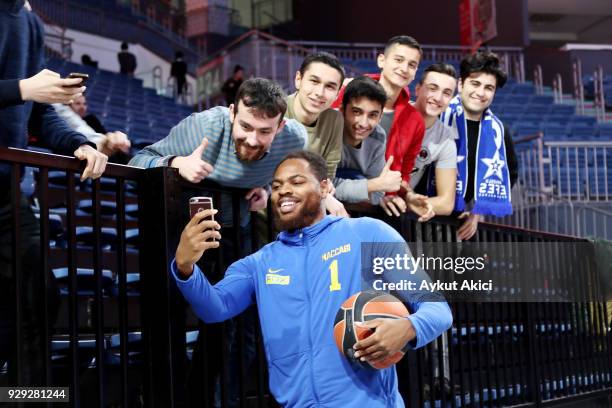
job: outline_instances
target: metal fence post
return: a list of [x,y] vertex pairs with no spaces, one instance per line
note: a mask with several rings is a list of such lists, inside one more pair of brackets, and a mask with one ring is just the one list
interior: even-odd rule
[[534,70],[534,83],[537,95],[542,95],[543,93],[543,76],[542,69],[541,65],[537,64]]
[[253,46],[253,60],[255,63],[255,76],[259,78],[261,70],[260,67],[260,40],[258,35],[256,34],[253,38],[252,42]]
[[142,290],[141,294],[144,348],[147,363],[145,379],[145,407],[174,407],[182,400],[186,383],[184,379],[185,345],[185,330],[184,307],[173,280],[169,275],[169,263],[173,258],[181,231],[179,207],[177,203],[180,199],[179,175],[174,169],[165,167],[146,170],[139,185],[139,212],[141,244],[140,257]]
[[604,77],[603,68],[601,65],[598,65],[595,70],[593,75],[594,81],[594,98],[596,115],[598,122],[602,123],[605,122],[606,115],[605,102],[605,94],[603,84]]
[[582,76],[582,68],[581,61],[577,58],[572,64],[573,81],[574,89],[574,98],[576,99],[577,113],[583,115],[584,113],[584,90]]
[[563,90],[562,79],[561,75],[558,73],[554,76],[553,83],[553,89],[554,103],[560,104],[563,103]]

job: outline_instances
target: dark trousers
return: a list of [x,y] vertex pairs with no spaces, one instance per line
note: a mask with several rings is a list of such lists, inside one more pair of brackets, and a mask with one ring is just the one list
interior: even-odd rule
[[186,90],[186,79],[183,77],[176,77],[176,87],[177,85],[176,91],[178,96],[182,95]]
[[[21,276],[22,284],[18,299],[16,299],[15,281],[12,266],[12,204],[7,204],[0,206],[0,361],[9,363],[9,372],[15,373],[15,341],[19,341],[22,347],[22,359],[23,385],[44,385],[44,352],[46,345],[42,335],[45,323],[44,317],[46,312],[51,326],[55,320],[59,299],[54,277],[50,271],[46,271],[49,277],[47,291],[48,304],[44,304],[44,280],[41,265],[41,256],[39,223],[33,214],[26,200],[22,199],[20,203],[19,230],[19,256],[21,260]],[[22,309],[21,328],[23,336],[19,339],[15,339],[15,313],[17,300],[21,301]]]

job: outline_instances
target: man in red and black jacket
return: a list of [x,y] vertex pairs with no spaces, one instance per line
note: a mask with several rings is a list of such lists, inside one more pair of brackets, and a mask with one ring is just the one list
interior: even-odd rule
[[[422,54],[421,46],[413,37],[401,35],[393,37],[387,42],[384,52],[377,57],[377,63],[382,73],[367,75],[380,82],[385,90],[388,98],[380,124],[386,132],[386,160],[393,156],[393,163],[390,170],[400,171],[402,175],[402,189],[398,194],[390,193],[381,201],[381,205],[389,215],[393,214],[397,216],[406,211],[407,205],[413,211],[422,216],[432,210],[425,197],[414,193],[408,186],[410,175],[421,146],[425,131],[425,125],[422,117],[419,113],[410,103],[410,95],[407,87],[414,79]],[[339,108],[343,95],[343,88],[334,106]]]

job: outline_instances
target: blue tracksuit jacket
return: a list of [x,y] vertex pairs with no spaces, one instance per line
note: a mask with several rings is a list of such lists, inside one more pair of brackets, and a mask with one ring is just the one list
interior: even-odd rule
[[[186,280],[178,279],[175,261],[171,266],[177,285],[198,316],[205,322],[218,322],[233,317],[247,308],[253,301],[257,302],[269,372],[269,384],[272,394],[283,407],[404,407],[403,401],[398,391],[395,366],[382,370],[359,368],[352,365],[337,350],[333,336],[334,317],[342,303],[353,294],[362,290],[361,247],[362,242],[405,242],[396,231],[381,221],[369,218],[350,219],[328,216],[316,224],[290,233],[282,231],[277,240],[255,253],[232,264],[228,269],[223,280],[212,286],[196,266],[193,274]],[[452,316],[446,301],[426,302],[415,293],[407,300],[417,337],[410,346],[420,347],[433,340],[452,324]],[[420,271],[410,279],[424,278],[424,272]],[[383,252],[390,245],[380,245]],[[378,256],[394,256],[379,252]]]

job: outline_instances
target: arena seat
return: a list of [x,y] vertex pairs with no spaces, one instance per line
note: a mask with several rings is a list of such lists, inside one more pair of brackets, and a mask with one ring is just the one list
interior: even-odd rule
[[[92,296],[95,290],[96,282],[95,274],[93,269],[83,268],[77,268],[76,272],[77,278],[77,295],[82,296]],[[60,289],[60,295],[68,295],[69,279],[69,271],[67,267],[62,268],[54,268],[52,272]],[[111,271],[103,268],[102,273],[102,286],[103,294],[110,295],[114,284],[113,275]]]
[[558,124],[552,122],[544,125],[542,129],[544,133],[544,140],[562,140],[567,139],[568,132],[566,125]]

